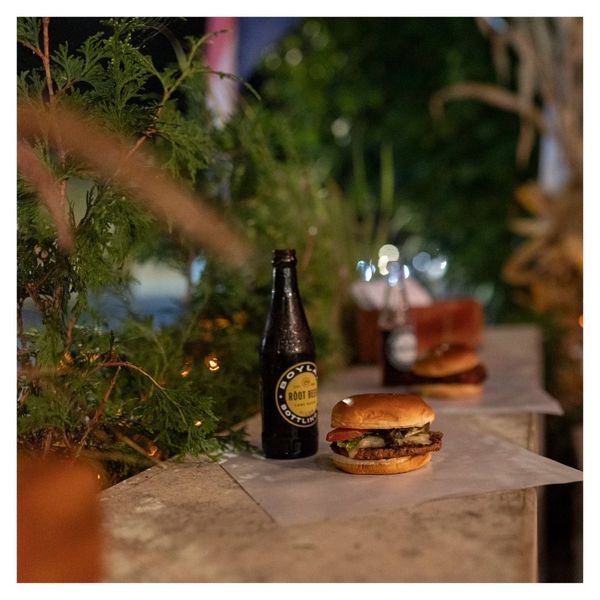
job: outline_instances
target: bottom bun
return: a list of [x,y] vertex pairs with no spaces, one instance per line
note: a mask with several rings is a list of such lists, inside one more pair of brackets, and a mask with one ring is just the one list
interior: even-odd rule
[[418,469],[431,462],[432,451],[425,454],[403,457],[374,460],[362,460],[354,459],[338,454],[333,454],[332,459],[335,466],[343,471],[354,474],[393,474],[402,473]]
[[482,393],[482,385],[478,384],[443,384],[422,384],[419,389],[422,395],[424,396],[440,398],[445,398],[474,397],[479,397]]

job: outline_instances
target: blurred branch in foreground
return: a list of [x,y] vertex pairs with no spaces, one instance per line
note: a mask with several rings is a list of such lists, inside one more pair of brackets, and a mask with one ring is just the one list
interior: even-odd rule
[[82,114],[62,108],[54,108],[51,112],[40,104],[24,103],[18,107],[17,121],[20,149],[19,166],[24,176],[30,180],[49,207],[61,236],[63,247],[68,247],[69,236],[64,232],[63,208],[48,179],[48,171],[42,171],[33,151],[24,144],[32,142],[37,138],[44,137],[70,155],[88,164],[91,169],[105,179],[113,182],[149,209],[164,222],[172,225],[191,242],[197,244],[207,251],[240,266],[247,263],[251,255],[251,248],[241,234],[228,224],[202,199],[175,183],[154,164],[151,156],[139,148],[134,154],[129,150],[133,144],[121,136],[107,131]]
[[36,154],[30,144],[24,141],[19,141],[17,145],[17,157],[18,169],[25,178],[37,189],[40,198],[46,205],[56,226],[59,246],[69,252],[73,247],[73,237],[66,213],[62,195],[59,185],[46,165]]

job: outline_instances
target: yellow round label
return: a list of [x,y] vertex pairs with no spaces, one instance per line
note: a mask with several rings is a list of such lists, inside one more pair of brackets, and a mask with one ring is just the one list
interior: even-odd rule
[[295,364],[286,370],[278,380],[275,393],[277,406],[281,415],[287,422],[300,427],[309,427],[317,421],[317,405],[318,401],[317,384],[317,371],[315,363],[307,361]]

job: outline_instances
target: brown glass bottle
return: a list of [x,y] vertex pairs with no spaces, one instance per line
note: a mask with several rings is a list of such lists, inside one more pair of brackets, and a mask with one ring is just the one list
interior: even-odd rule
[[417,357],[418,344],[416,334],[416,329],[409,305],[406,286],[404,266],[400,261],[392,261],[387,264],[388,272],[385,303],[380,313],[378,323],[382,338],[383,378],[383,385],[412,385],[415,381],[412,367]]
[[297,282],[295,249],[273,250],[273,281],[271,306],[260,348],[261,379],[262,446],[266,458],[290,459],[308,456],[316,453],[318,446],[317,404],[317,370],[315,362],[315,347],[312,335],[303,307]]

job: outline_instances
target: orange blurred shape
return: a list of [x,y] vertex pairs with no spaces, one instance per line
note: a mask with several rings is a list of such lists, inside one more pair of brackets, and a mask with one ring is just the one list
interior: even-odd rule
[[416,325],[416,330],[420,352],[426,351],[443,343],[463,344],[476,349],[482,342],[484,322],[483,307],[479,302],[472,298],[457,299],[438,301],[429,306],[421,307],[415,307],[411,309]]
[[102,540],[98,469],[88,465],[55,459],[44,460],[27,456],[19,456],[17,472],[17,579],[18,583],[33,582],[99,582],[102,576]]
[[[450,343],[463,344],[476,349],[482,342],[484,323],[483,306],[473,298],[458,299],[437,301],[429,306],[411,308],[411,312],[415,322],[416,331],[418,342],[418,351],[422,353],[442,343]],[[382,358],[381,339],[377,321],[380,312],[376,310],[368,311],[359,309],[356,316],[357,350],[357,356],[358,362],[366,364],[379,362]]]

